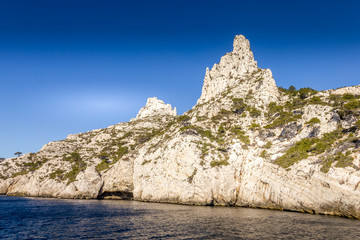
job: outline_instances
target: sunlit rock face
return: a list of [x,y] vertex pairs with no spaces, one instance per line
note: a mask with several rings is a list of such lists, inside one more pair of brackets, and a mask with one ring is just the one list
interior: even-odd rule
[[318,92],[311,89],[289,91],[277,87],[270,70],[258,68],[248,41],[244,36],[239,35],[234,38],[233,51],[225,55],[211,70],[207,69],[201,96],[193,108],[181,116],[177,116],[176,109],[154,97],[148,99],[146,104],[131,121],[83,133],[69,135],[65,140],[47,143],[39,152],[26,154],[0,162],[0,194],[28,196],[40,196],[64,198],[104,198],[202,205],[245,206],[337,215],[360,219],[360,85]]
[[200,104],[210,100],[212,98],[216,97],[228,88],[233,86],[237,84],[245,74],[251,74],[252,72],[257,70],[257,63],[254,59],[253,54],[250,48],[250,44],[248,40],[242,35],[237,35],[234,40],[233,45],[233,51],[223,56],[218,64],[214,64],[214,65],[210,71],[207,67],[205,75],[204,83],[201,96],[197,103]]
[[151,97],[153,98],[148,98],[146,105],[142,108],[141,108],[136,117],[136,118],[131,119],[131,121],[136,120],[143,119],[148,117],[159,116],[177,116],[177,113],[176,108],[173,109],[170,104],[166,104],[161,100],[160,100],[155,97]]

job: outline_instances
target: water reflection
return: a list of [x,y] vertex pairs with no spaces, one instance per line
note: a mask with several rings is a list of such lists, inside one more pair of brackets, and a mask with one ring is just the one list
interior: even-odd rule
[[75,238],[82,239],[86,238],[103,239],[123,239],[127,238],[142,239],[156,238],[163,239],[287,239],[360,239],[358,229],[360,225],[360,220],[354,220],[336,217],[257,209],[241,208],[187,206],[168,204],[146,203],[131,201],[92,200],[67,200],[7,197],[0,196],[0,237],[13,239],[32,238],[44,239]]

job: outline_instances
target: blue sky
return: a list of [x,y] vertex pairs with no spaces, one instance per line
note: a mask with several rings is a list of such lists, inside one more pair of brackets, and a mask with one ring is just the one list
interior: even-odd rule
[[297,88],[309,86],[319,90],[360,84],[360,18],[358,12],[360,8],[358,1],[211,1],[199,0],[185,1],[117,1],[113,0],[61,1],[29,1],[0,1],[0,87],[1,91],[0,106],[0,157],[12,157],[14,152],[37,152],[46,142],[63,139],[69,134],[87,131],[126,121],[133,117],[145,103],[147,98],[155,96],[177,107],[180,114],[193,106],[200,95],[206,67],[211,67],[227,52],[231,51],[233,38],[237,34],[244,34],[250,41],[254,55],[260,67],[271,69],[278,85],[286,87],[294,84]]

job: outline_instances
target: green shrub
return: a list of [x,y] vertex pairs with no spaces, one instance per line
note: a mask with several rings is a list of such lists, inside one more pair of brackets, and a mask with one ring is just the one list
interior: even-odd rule
[[321,122],[320,121],[317,117],[311,119],[307,122],[306,123],[306,124],[313,125]]
[[121,140],[132,136],[134,134],[131,132],[127,132],[119,139]]
[[144,160],[141,165],[143,165],[147,164],[151,162],[151,160]]
[[268,106],[268,109],[267,116],[270,117],[279,112],[283,112],[284,107],[283,106],[279,106],[274,102],[270,102]]
[[323,134],[322,138],[314,140],[316,144],[312,150],[313,153],[315,154],[319,154],[324,152],[337,140],[342,136],[342,133],[340,129],[338,129],[332,132]]
[[254,96],[253,90],[251,88],[248,92],[248,93],[245,98],[246,101],[247,99],[247,101],[253,98]]
[[223,124],[220,124],[219,128],[218,129],[218,133],[221,134],[225,133],[225,129]]
[[244,143],[246,144],[250,144],[250,140],[248,135],[245,134],[245,133],[240,126],[235,126],[230,129],[230,131],[234,134],[235,134],[236,137]]
[[356,100],[358,101],[352,101],[343,105],[344,109],[348,110],[352,110],[360,108],[360,100]]
[[203,159],[204,159],[206,155],[207,155],[209,150],[211,149],[209,148],[214,148],[214,146],[212,144],[208,143],[202,143],[202,145],[200,149],[201,150],[201,154],[200,158]]
[[188,121],[192,118],[190,116],[186,115],[182,115],[178,117],[178,122]]
[[331,156],[327,156],[329,157],[324,158],[320,170],[321,171],[325,173],[327,173],[329,170],[333,162],[334,162],[334,158]]
[[296,121],[301,118],[301,115],[294,115],[293,113],[289,112],[280,112],[279,116],[270,124],[266,125],[265,128],[270,129],[283,126],[288,123],[295,121]]
[[304,99],[305,99],[311,96],[312,95],[316,94],[318,91],[314,89],[310,88],[301,88],[298,90],[293,86],[292,85],[287,89],[286,89],[282,87],[278,87],[279,91],[291,96],[299,96],[299,98]]
[[272,145],[272,142],[270,141],[268,141],[263,147],[267,149],[270,149]]
[[337,161],[335,165],[335,167],[344,168],[349,166],[353,166],[352,162],[353,162],[354,159],[350,156],[349,155],[349,154],[344,155],[344,154],[340,152],[341,153],[338,153],[335,157],[335,161]]
[[246,109],[247,107],[247,105],[245,104],[243,99],[241,98],[232,98],[233,104],[233,109],[231,110],[236,111],[238,111],[242,109]]
[[77,176],[80,172],[85,170],[86,168],[86,163],[82,161],[80,161],[78,162],[73,164],[72,166],[72,170],[65,175],[68,180],[68,183],[66,184],[70,184],[70,183],[75,181]]
[[86,164],[81,158],[80,154],[76,152],[72,152],[74,153],[70,153],[70,156],[65,156],[63,160],[66,161],[71,162],[72,164],[71,168],[73,169],[65,175],[66,179],[68,179],[68,180],[67,184],[71,184],[70,183],[75,181],[78,174],[86,169]]
[[254,107],[252,108],[250,108],[249,113],[251,117],[257,117],[261,116],[261,111],[258,109]]
[[268,151],[264,150],[260,153],[260,157],[265,158],[267,158],[268,157],[267,152]]
[[315,96],[313,97],[309,100],[310,105],[311,104],[319,104],[320,105],[325,103],[321,100],[321,98],[317,96]]
[[257,130],[261,128],[259,124],[255,123],[252,123],[249,127],[249,129],[253,130]]
[[288,149],[284,155],[276,159],[275,163],[284,168],[288,168],[295,163],[307,158],[310,153],[317,155],[323,153],[333,145],[337,139],[339,139],[342,135],[341,129],[338,129],[329,133],[325,133],[322,138],[318,139],[312,139],[306,138],[299,141],[295,143],[295,145]]
[[289,112],[294,111],[292,110],[298,109],[303,107],[307,104],[307,100],[303,100],[303,99],[296,97],[298,98],[293,98],[292,101],[287,101],[284,106],[287,110]]
[[197,168],[196,170],[195,168],[191,176],[188,177],[188,182],[191,183],[192,183],[193,179],[197,172]]
[[299,93],[299,97],[302,99],[305,99],[311,96],[312,95],[316,94],[318,91],[314,89],[310,88],[300,88],[298,92]]
[[360,120],[358,120],[355,122],[355,126],[359,128],[360,128]]
[[197,132],[200,136],[208,138],[211,141],[221,142],[224,141],[220,138],[214,136],[210,130],[204,130],[202,127],[193,125],[191,125],[184,127],[180,128],[180,131],[193,130]]
[[104,159],[94,168],[99,172],[100,172],[109,168],[110,167],[110,163],[108,163],[108,160]]
[[121,147],[120,146],[116,152],[117,157],[120,158],[124,155],[128,153],[129,152],[128,147],[124,146]]
[[224,109],[221,109],[220,112],[221,115],[225,115],[232,114],[232,111]]
[[23,169],[18,172],[14,173],[11,177],[12,178],[14,178],[21,175],[25,175],[29,172],[27,170]]
[[229,163],[227,159],[221,159],[223,160],[214,161],[216,160],[211,161],[210,164],[211,167],[224,166],[230,165],[229,164]]
[[342,99],[347,100],[352,100],[356,98],[353,94],[346,93],[342,95]]
[[311,148],[314,143],[314,140],[306,138],[299,141],[292,147],[288,149],[284,155],[280,157],[275,160],[275,164],[276,164],[284,168],[287,168],[303,159],[307,158]]
[[71,155],[69,156],[64,156],[63,160],[65,161],[72,162],[80,161],[81,159],[80,155],[78,154],[80,153],[74,152],[69,154]]
[[335,167],[342,168],[344,168],[350,166],[354,166],[352,162],[353,162],[354,159],[350,156],[350,152],[349,152],[344,155],[341,151],[334,156],[328,156],[323,160],[321,169],[320,170],[325,173],[327,173],[334,162],[336,162]]
[[164,131],[156,130],[154,129],[150,132],[148,132],[144,133],[137,137],[137,140],[136,140],[138,144],[142,144],[150,140],[156,136],[163,134],[164,134]]
[[221,109],[219,113],[218,111],[218,114],[212,117],[211,120],[214,122],[216,122],[233,113],[234,112],[225,109]]
[[331,94],[330,96],[329,94],[328,100],[332,102],[333,102],[333,106],[335,107],[341,105],[343,99],[341,95],[335,94]]
[[64,173],[65,171],[61,169],[58,169],[49,174],[49,178],[52,179],[56,179],[60,178],[58,179],[63,179],[64,175]]

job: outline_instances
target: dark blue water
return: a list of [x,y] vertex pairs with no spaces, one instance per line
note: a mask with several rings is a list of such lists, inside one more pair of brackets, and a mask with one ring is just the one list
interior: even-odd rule
[[168,204],[145,203],[130,201],[92,200],[67,200],[11,197],[0,196],[0,239],[139,239],[360,239],[360,220],[354,220],[336,217],[258,209],[238,208],[185,206]]

